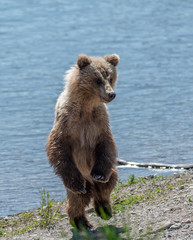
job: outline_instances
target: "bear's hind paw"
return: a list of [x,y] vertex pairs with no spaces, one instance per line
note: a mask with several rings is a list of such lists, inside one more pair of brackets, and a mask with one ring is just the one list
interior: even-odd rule
[[73,219],[72,218],[70,222],[71,224],[71,225],[79,230],[88,229],[88,230],[94,227],[93,226],[88,220],[87,220],[85,216],[79,216],[81,217],[77,217]]
[[111,207],[109,203],[104,203],[98,204],[100,203],[95,203],[95,210],[98,216],[99,216],[103,219],[105,220],[109,220],[112,216],[112,211]]

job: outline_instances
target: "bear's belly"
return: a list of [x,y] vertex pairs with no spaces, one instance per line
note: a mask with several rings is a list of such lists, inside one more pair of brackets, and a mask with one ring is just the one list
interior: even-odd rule
[[91,171],[94,165],[95,158],[94,156],[95,148],[101,133],[101,127],[95,120],[90,118],[85,118],[87,119],[79,119],[79,121],[71,121],[70,136],[71,136],[73,149],[72,148],[73,154],[73,158],[77,167],[81,173],[84,178],[91,182],[92,182],[92,180],[90,176]]
[[76,130],[76,134],[74,139],[75,143],[73,147],[73,157],[77,167],[85,179],[89,180],[88,181],[92,182],[92,180],[90,176],[91,171],[94,165],[94,152],[96,144],[98,140],[99,134],[99,128],[97,128],[93,123],[92,127],[90,124],[85,125],[87,124],[81,125],[80,123],[80,125]]
[[94,165],[94,161],[93,150],[91,153],[91,149],[88,149],[84,147],[79,146],[75,145],[73,149],[73,158],[75,162],[76,166],[82,175],[85,179],[92,183],[92,180],[90,176],[91,171]]

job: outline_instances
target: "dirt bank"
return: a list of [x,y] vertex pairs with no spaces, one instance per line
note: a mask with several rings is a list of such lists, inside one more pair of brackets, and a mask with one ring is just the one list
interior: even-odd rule
[[[45,200],[40,209],[21,213],[10,217],[0,219],[0,235],[2,240],[9,239],[30,240],[28,239],[39,240],[70,239],[154,239],[193,240],[193,172],[186,172],[182,174],[176,174],[171,177],[166,177],[162,176],[156,177],[151,176],[142,178],[135,178],[131,175],[127,183],[119,183],[112,195],[113,212],[114,212],[113,218],[108,221],[104,221],[98,218],[94,212],[92,206],[88,210],[88,218],[95,227],[89,232],[79,232],[73,231],[71,226],[68,221],[65,211],[66,202],[56,203],[49,199]],[[42,198],[47,198],[46,193],[44,193]]]

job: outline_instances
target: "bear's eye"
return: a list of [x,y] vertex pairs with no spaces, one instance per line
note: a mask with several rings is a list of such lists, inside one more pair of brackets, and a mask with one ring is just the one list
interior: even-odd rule
[[112,86],[112,84],[113,80],[112,77],[109,81]]
[[98,80],[96,81],[98,85],[101,85],[102,84],[102,80],[99,78],[100,79],[96,79]]

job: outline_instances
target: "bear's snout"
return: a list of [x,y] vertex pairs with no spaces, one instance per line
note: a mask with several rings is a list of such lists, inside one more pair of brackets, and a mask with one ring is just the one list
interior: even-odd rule
[[115,92],[112,92],[108,93],[108,96],[110,100],[112,100],[116,97],[116,93]]

